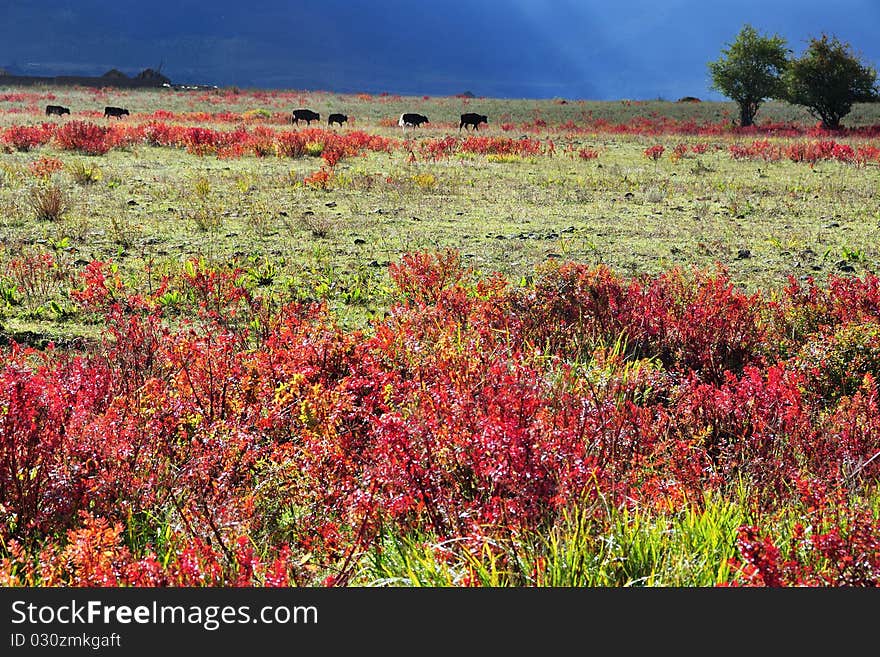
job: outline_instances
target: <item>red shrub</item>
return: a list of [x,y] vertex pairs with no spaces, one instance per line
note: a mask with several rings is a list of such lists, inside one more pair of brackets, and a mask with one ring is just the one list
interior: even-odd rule
[[186,148],[187,152],[198,155],[204,155],[216,153],[219,147],[225,142],[219,132],[211,129],[199,127],[189,127],[184,130],[181,136],[181,144]]
[[322,167],[304,178],[303,183],[309,188],[324,190],[329,189],[333,175],[332,169],[326,167]]
[[734,289],[725,271],[720,268],[714,276],[696,271],[690,278],[678,269],[648,281],[623,281],[605,267],[590,268],[583,265],[568,263],[545,267],[533,290],[524,291],[515,301],[528,339],[562,353],[576,355],[591,351],[597,345],[609,345],[623,339],[629,352],[641,357],[659,358],[664,365],[685,372],[692,370],[711,380],[721,380],[726,370],[739,371],[749,362],[759,362],[763,335],[757,321],[755,306],[757,296],[748,296]]
[[143,125],[144,142],[153,146],[175,147],[183,144],[183,136],[184,128],[181,126],[174,126],[157,121],[151,121]]
[[[677,392],[673,415],[675,427],[685,437],[700,436],[700,449],[709,460],[703,476],[715,476],[724,481],[742,480],[755,488],[770,507],[779,500],[785,499],[789,478],[797,473],[801,459],[813,457],[810,451],[815,435],[811,426],[809,414],[800,390],[801,379],[775,366],[765,371],[749,366],[738,379],[730,373],[721,385],[702,383],[690,378]],[[701,489],[697,485],[692,491],[695,495]]]
[[859,146],[856,153],[856,161],[862,164],[869,162],[880,162],[880,147],[869,145]]
[[108,137],[111,128],[77,120],[65,123],[56,129],[54,139],[57,146],[63,150],[70,150],[89,155],[102,155],[111,149],[111,143]]
[[152,551],[141,557],[134,556],[126,544],[125,528],[121,523],[83,513],[80,528],[68,530],[65,543],[51,544],[41,551],[39,566],[32,562],[20,543],[13,541],[10,546],[10,556],[0,560],[0,585],[11,586],[141,587],[175,586],[182,587],[211,586],[215,587],[250,586],[290,587],[298,585],[297,576],[303,572],[300,555],[294,555],[286,545],[271,549],[265,557],[259,557],[246,536],[230,537],[225,545],[170,530],[165,537],[164,554],[158,556]]
[[665,150],[664,146],[658,144],[647,148],[644,152],[645,157],[652,160],[657,161],[661,158]]
[[541,141],[528,138],[513,139],[506,137],[491,137],[469,136],[462,140],[459,148],[463,152],[468,152],[480,154],[514,154],[522,156],[531,156],[541,154],[542,146]]
[[305,145],[307,141],[300,132],[285,131],[277,134],[278,154],[281,156],[295,158],[303,157],[305,153]]
[[56,158],[47,157],[43,157],[30,163],[28,166],[29,171],[37,178],[46,179],[50,178],[52,174],[63,169],[64,166],[62,161]]
[[0,526],[0,541],[6,543],[11,537],[35,539],[63,528],[73,521],[76,511],[88,504],[90,464],[73,457],[72,440],[91,414],[100,411],[107,403],[110,390],[106,371],[100,364],[78,359],[57,361],[51,351],[43,354],[13,346],[6,354],[0,374],[0,405],[5,410],[0,416],[0,503],[6,518]]
[[15,286],[16,293],[24,300],[26,306],[33,308],[49,300],[53,291],[65,278],[51,253],[42,252],[24,254],[18,257],[10,259],[5,265],[5,273],[8,278]]
[[56,127],[52,124],[43,124],[39,126],[12,126],[3,130],[2,135],[2,141],[19,151],[28,151],[45,144],[51,140]]
[[404,255],[399,264],[389,264],[389,274],[403,299],[420,304],[429,304],[437,302],[441,293],[446,289],[459,283],[466,273],[461,266],[461,257],[457,251],[449,249],[444,252],[435,254],[423,252]]
[[419,143],[419,149],[423,156],[428,157],[436,161],[438,161],[446,158],[451,154],[457,151],[459,147],[459,140],[454,136],[450,135],[441,139],[431,139],[425,140]]
[[598,151],[591,149],[588,147],[584,147],[578,150],[578,157],[585,160],[596,159],[599,155]]
[[796,525],[787,551],[783,553],[774,543],[770,536],[760,537],[760,530],[753,526],[740,528],[738,543],[741,558],[732,564],[739,570],[736,583],[748,586],[790,586],[877,587],[880,583],[880,535],[876,513],[871,508],[846,498],[840,490],[832,492],[820,482],[797,479],[796,483],[805,505],[804,521]]
[[[87,359],[7,347],[0,376],[0,507],[4,515],[0,583],[76,585],[282,585],[320,582],[329,571],[344,586],[359,555],[385,533],[434,533],[440,538],[477,537],[484,542],[544,530],[569,506],[599,499],[605,505],[666,509],[699,502],[707,491],[746,490],[752,526],[741,529],[735,584],[869,585],[879,579],[877,515],[853,502],[880,474],[880,410],[874,372],[880,287],[876,279],[832,279],[827,289],[794,283],[772,302],[736,290],[723,270],[623,278],[607,268],[553,262],[538,269],[533,286],[512,286],[500,275],[481,278],[450,251],[408,254],[388,268],[393,286],[387,314],[364,331],[339,329],[326,305],[285,304],[249,285],[242,269],[189,261],[143,295],[106,263],[88,264],[71,298],[104,323]],[[809,521],[779,539],[775,522],[791,511]],[[169,321],[161,314],[167,293],[175,292],[184,311]],[[363,142],[327,141],[341,153],[357,152]],[[852,363],[852,371],[831,366],[833,359]]]

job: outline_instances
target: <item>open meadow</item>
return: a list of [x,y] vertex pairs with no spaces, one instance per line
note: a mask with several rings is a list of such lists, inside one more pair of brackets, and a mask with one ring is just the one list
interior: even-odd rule
[[[736,105],[718,102],[523,100],[251,90],[136,90],[0,86],[0,582],[9,585],[160,585],[692,586],[741,585],[876,586],[880,581],[880,410],[876,378],[880,361],[880,105],[857,104],[841,131],[824,131],[800,108],[767,102],[752,128],[735,128]],[[403,111],[425,114],[428,124],[403,130],[396,122]],[[309,125],[289,121],[292,109],[311,108],[322,117]],[[488,115],[477,131],[458,127],[464,111]],[[104,118],[104,106],[126,107],[128,116]],[[46,116],[49,103],[70,107],[70,115]],[[343,125],[326,124],[335,111],[349,116]]]

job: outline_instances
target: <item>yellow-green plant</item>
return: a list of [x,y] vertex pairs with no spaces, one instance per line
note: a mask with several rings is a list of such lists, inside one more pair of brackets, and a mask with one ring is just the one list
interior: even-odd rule
[[75,183],[82,185],[89,185],[97,183],[103,178],[103,174],[100,168],[95,164],[78,161],[73,161],[67,168]]
[[306,154],[312,157],[320,157],[324,150],[324,144],[319,142],[307,142],[305,145],[304,150]]

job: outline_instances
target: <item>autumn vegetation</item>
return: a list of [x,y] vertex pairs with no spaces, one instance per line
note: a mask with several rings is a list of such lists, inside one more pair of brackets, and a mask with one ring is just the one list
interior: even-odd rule
[[[228,90],[212,92],[126,91],[131,116],[111,123],[96,112],[115,91],[49,89],[25,93],[0,89],[0,220],[5,231],[0,253],[0,582],[8,586],[876,586],[880,579],[880,279],[878,275],[876,175],[880,160],[880,116],[872,104],[854,103],[845,128],[830,129],[798,106],[767,100],[752,126],[736,126],[737,103],[510,101]],[[301,106],[346,111],[350,123],[342,128],[291,126],[284,110]],[[405,134],[385,122],[404,109],[424,111],[437,122]],[[476,134],[457,135],[458,112],[488,107],[490,123]],[[71,106],[71,116],[45,121],[41,105],[57,99]]]

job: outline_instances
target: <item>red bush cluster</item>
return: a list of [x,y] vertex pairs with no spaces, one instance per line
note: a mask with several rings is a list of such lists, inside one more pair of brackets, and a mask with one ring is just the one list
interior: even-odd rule
[[665,147],[660,144],[656,144],[645,149],[644,152],[645,157],[654,161],[657,161],[662,158],[662,156],[665,151]]
[[271,156],[298,157],[303,156],[307,142],[321,144],[321,156],[332,169],[340,159],[356,156],[368,151],[389,152],[401,145],[398,140],[358,131],[340,133],[319,128],[309,128],[299,131],[276,131],[267,126],[257,126],[251,129],[240,127],[230,131],[152,121],[141,124],[117,124],[106,126],[76,119],[60,125],[46,124],[39,126],[16,126],[5,129],[0,135],[3,142],[18,150],[28,150],[53,141],[59,148],[91,155],[101,155],[114,148],[124,148],[139,144],[166,147],[183,148],[196,155],[214,155],[224,158],[251,156]]
[[570,120],[550,127],[543,121],[525,122],[519,125],[508,122],[500,124],[502,130],[519,130],[532,133],[555,132],[583,135],[598,134],[651,136],[656,137],[668,135],[686,135],[708,137],[735,136],[755,136],[789,138],[808,137],[822,139],[846,137],[850,138],[873,139],[880,137],[880,125],[863,126],[838,130],[823,129],[820,123],[813,125],[779,122],[767,122],[743,128],[735,125],[729,119],[716,122],[699,122],[693,119],[680,120],[654,113],[648,116],[636,116],[625,122],[617,122],[607,119],[593,117],[590,113],[585,114],[581,124]]
[[734,159],[745,159],[771,161],[786,159],[796,162],[805,162],[812,165],[819,161],[832,160],[843,162],[863,164],[867,162],[880,162],[880,148],[869,144],[860,146],[854,149],[851,145],[830,140],[785,143],[773,142],[765,139],[755,141],[748,145],[732,144],[727,148]]
[[[0,140],[10,148],[25,151],[52,142],[60,148],[98,156],[114,148],[124,148],[139,144],[186,149],[189,153],[227,158],[254,156],[302,157],[307,143],[320,145],[322,158],[331,169],[342,159],[369,151],[388,152],[405,149],[414,159],[417,151],[424,159],[441,160],[457,153],[533,156],[555,154],[555,143],[551,140],[472,135],[463,138],[453,135],[414,141],[402,141],[361,131],[339,132],[317,128],[306,128],[302,130],[277,130],[265,125],[247,126],[239,120],[235,129],[227,130],[165,122],[159,118],[179,118],[169,112],[157,111],[153,120],[139,124],[115,124],[107,126],[79,120],[58,124],[44,123],[38,126],[11,126],[0,132]],[[828,160],[859,164],[880,161],[880,148],[870,143],[852,145],[831,139],[785,142],[763,138],[749,144],[733,143],[726,147],[734,159],[773,161],[786,159],[812,165],[819,161]],[[724,147],[704,142],[689,145],[679,142],[672,150],[672,160],[677,161],[691,152],[698,154]],[[599,152],[589,147],[576,150],[570,143],[563,152],[581,159],[595,159]],[[655,161],[661,159],[666,149],[661,143],[645,148],[645,156]],[[678,125],[674,134],[717,134]],[[630,127],[648,125],[666,119],[647,118],[631,121]],[[665,134],[664,130],[632,129],[636,134]],[[853,130],[846,134],[863,137],[873,135],[866,129]],[[568,132],[583,132],[580,128],[566,126]],[[780,130],[765,132],[775,136]],[[805,134],[801,132],[781,132],[787,134]],[[734,134],[750,134],[747,130]]]
[[457,152],[485,155],[491,154],[506,155],[533,156],[550,152],[552,148],[550,143],[543,143],[539,140],[527,138],[512,139],[508,137],[472,136],[461,138],[452,135],[438,139],[427,139],[419,142],[419,150],[421,154],[434,160],[444,159]]
[[763,535],[759,527],[747,526],[740,528],[738,540],[741,558],[734,561],[733,565],[741,574],[735,585],[770,587],[793,586],[876,587],[880,578],[880,534],[876,518],[869,506],[849,501],[840,490],[830,491],[822,482],[799,479],[794,481],[802,498],[804,520],[795,526],[793,539],[786,550],[780,549],[769,535]]
[[63,124],[56,128],[53,138],[56,145],[63,150],[75,151],[89,155],[102,155],[110,150],[112,146],[111,140],[107,137],[112,133],[110,128],[89,122],[74,120]]
[[56,158],[46,157],[42,157],[28,164],[28,169],[34,177],[44,179],[50,178],[52,174],[63,169],[64,165],[62,161]]
[[37,126],[12,126],[5,129],[0,134],[3,143],[7,144],[16,150],[21,151],[28,151],[45,144],[51,140],[54,130],[54,125],[47,123]]
[[[135,294],[107,264],[90,263],[71,296],[88,312],[104,316],[105,340],[88,355],[7,347],[0,381],[0,508],[5,516],[0,543],[9,547],[0,578],[13,583],[41,577],[47,582],[82,584],[238,584],[308,582],[316,565],[346,564],[384,531],[430,530],[442,538],[540,530],[568,506],[600,493],[607,504],[656,507],[701,500],[707,491],[747,487],[756,513],[798,503],[805,496],[851,494],[880,476],[880,406],[874,374],[880,359],[880,339],[857,328],[880,321],[880,278],[832,279],[827,288],[793,283],[772,301],[737,291],[723,270],[625,279],[605,268],[552,262],[537,271],[534,285],[520,289],[498,276],[478,278],[451,252],[410,254],[389,269],[397,298],[386,317],[366,332],[341,330],[323,305],[275,304],[246,287],[241,270],[192,262],[146,295]],[[818,515],[791,558],[783,556],[758,527],[741,529],[741,583],[786,584],[803,582],[877,584],[878,525],[847,498],[831,506],[812,503]],[[851,360],[844,394],[826,397],[809,382],[835,376],[825,362],[851,345],[869,345],[873,355]],[[132,528],[160,517],[174,519],[163,545],[124,538],[119,524]],[[165,323],[160,298],[178,290],[190,322]]]
[[537,140],[526,138],[514,139],[505,137],[471,136],[463,139],[460,145],[460,151],[481,154],[492,154],[530,156],[537,155],[545,151],[548,146]]

